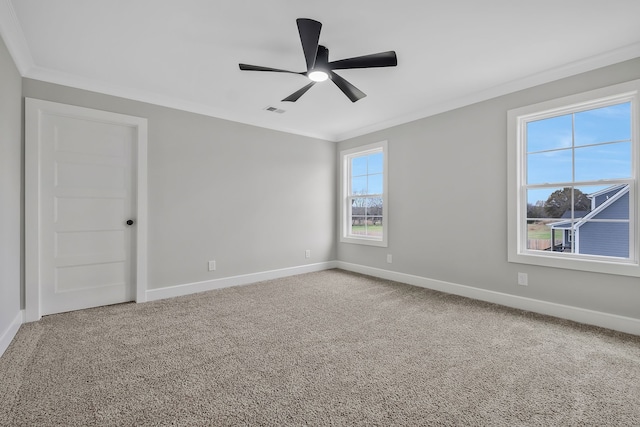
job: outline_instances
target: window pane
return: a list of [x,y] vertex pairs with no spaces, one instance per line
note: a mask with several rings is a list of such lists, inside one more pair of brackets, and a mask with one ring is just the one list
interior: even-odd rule
[[381,217],[383,213],[383,198],[368,198],[366,202],[367,209],[366,210],[366,216],[377,216]]
[[[587,214],[591,208],[591,200],[587,194],[578,189],[574,189],[571,187],[555,188],[527,190],[527,220],[533,220],[539,218],[551,218],[564,219],[579,218]],[[572,203],[574,212],[571,211]]]
[[354,195],[360,195],[367,194],[367,176],[365,175],[366,176],[354,177],[352,179],[351,190],[351,194]]
[[575,114],[575,146],[581,145],[624,140],[630,140],[631,136],[631,103],[624,103],[605,107],[599,108],[586,111]]
[[355,198],[351,200],[351,216],[363,216],[363,218],[366,214],[366,206],[367,200],[364,198]]
[[553,188],[531,191],[528,195],[531,200],[537,199],[534,205],[528,204],[527,214],[532,217],[527,220],[527,249],[541,250],[555,252],[573,252],[573,235],[575,227],[581,216],[586,215],[589,199],[579,191],[571,187]]
[[382,230],[383,210],[383,199],[380,197],[376,197],[372,198],[368,198],[366,204],[367,202],[367,235],[373,237],[381,237],[383,229]]
[[622,178],[631,178],[631,142],[618,143],[586,147],[575,148],[575,180],[580,181]]
[[[545,188],[541,189],[537,189],[527,190],[527,205],[538,205],[543,206],[546,200],[549,198],[550,194],[557,190],[557,188]],[[546,215],[540,215],[539,217],[543,217]]]
[[353,218],[352,216],[351,234],[358,235],[366,235],[367,231],[366,222],[366,220],[364,216],[354,216]]
[[383,194],[383,178],[382,174],[376,174],[374,175],[369,175],[368,180],[367,194]]
[[351,163],[351,172],[352,176],[365,175],[367,174],[367,160],[366,156],[361,156],[359,157],[352,158]]
[[572,117],[570,114],[527,123],[527,145],[526,152],[532,152],[563,148],[567,148],[572,146]]
[[383,234],[382,220],[383,222],[383,199],[378,197],[376,198],[365,198],[360,197],[351,199],[351,235],[374,237],[381,237]]
[[575,187],[572,189],[573,205],[573,213],[569,210],[566,211],[563,217],[566,218],[570,218],[573,216],[573,220],[579,220],[590,213],[592,208],[592,201],[590,195],[592,191],[591,187],[581,187],[579,188]]
[[376,238],[382,237],[383,233],[383,228],[381,218],[375,220],[370,220],[367,227],[367,236],[372,237],[378,237]]
[[378,153],[372,154],[368,156],[368,173],[370,174],[379,173],[383,173],[383,156],[382,152]]
[[592,220],[628,220],[630,217],[629,191],[629,186],[624,183],[619,185],[614,185],[594,187],[585,187],[580,189],[583,191],[589,191],[588,195],[591,202],[591,207],[593,211]]
[[527,184],[533,184],[563,182],[572,182],[572,161],[571,157],[572,149],[564,150],[532,154],[527,155]]
[[528,190],[527,195],[528,202],[527,211],[527,249],[584,254],[621,257],[628,258],[630,210],[628,184],[604,186],[590,186]]
[[[563,240],[563,232],[552,228],[551,224],[557,222],[552,220],[542,220],[540,221],[529,221],[527,224],[527,249],[549,251],[553,250],[557,251],[562,249],[561,247]],[[553,238],[554,244],[551,244]]]

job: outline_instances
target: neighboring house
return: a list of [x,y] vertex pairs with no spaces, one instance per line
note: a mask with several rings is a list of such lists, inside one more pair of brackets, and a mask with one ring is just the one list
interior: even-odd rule
[[[606,188],[586,196],[591,200],[591,211],[574,211],[574,217],[572,222],[570,210],[561,217],[566,220],[549,224],[552,235],[552,241],[556,241],[556,236],[561,232],[562,244],[554,246],[553,250],[579,253],[585,254],[620,257],[629,257],[629,185],[621,184]],[[621,222],[601,222],[597,220],[624,220]]]

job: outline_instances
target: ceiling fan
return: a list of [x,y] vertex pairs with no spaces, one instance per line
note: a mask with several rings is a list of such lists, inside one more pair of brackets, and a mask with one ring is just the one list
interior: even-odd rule
[[299,72],[245,64],[239,64],[240,70],[280,72],[304,75],[312,81],[305,86],[282,100],[283,101],[295,102],[316,83],[330,78],[346,96],[354,103],[367,95],[333,71],[335,70],[361,68],[390,67],[398,65],[395,51],[390,51],[367,55],[329,62],[328,57],[329,52],[327,48],[319,44],[319,38],[322,26],[320,22],[305,18],[300,18],[296,20],[308,71]]

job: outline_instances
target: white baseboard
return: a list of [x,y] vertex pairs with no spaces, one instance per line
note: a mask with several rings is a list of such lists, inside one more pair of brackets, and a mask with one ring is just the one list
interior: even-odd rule
[[385,279],[444,292],[474,299],[561,318],[636,335],[640,335],[640,319],[632,318],[570,306],[497,292],[408,274],[338,261],[337,268]]
[[153,289],[148,289],[146,292],[147,301],[151,301],[180,296],[212,290],[248,284],[295,275],[331,269],[337,267],[337,261],[324,262],[268,271],[235,276],[211,280],[172,286],[163,288]]
[[21,325],[24,323],[24,311],[20,309],[11,323],[0,335],[0,356],[2,356],[12,341]]

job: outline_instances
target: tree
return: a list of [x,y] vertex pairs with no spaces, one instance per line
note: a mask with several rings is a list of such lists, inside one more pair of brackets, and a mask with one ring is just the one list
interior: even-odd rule
[[[364,219],[366,214],[366,198],[352,198],[352,209],[351,211],[352,225],[362,225]],[[355,194],[359,194],[356,191]]]
[[[354,197],[352,200],[352,225],[362,225],[364,221],[371,221],[372,224],[378,224],[382,222],[382,215],[383,201],[381,197]],[[363,192],[354,192],[354,195],[367,194]]]
[[570,210],[572,201],[572,192],[573,190],[574,210],[579,211],[589,211],[591,207],[591,200],[577,188],[566,187],[561,190],[557,190],[551,194],[544,204],[544,211],[547,217],[552,218],[558,218],[562,217],[564,213]]
[[[538,201],[534,204],[530,203],[527,204],[527,218],[543,218],[545,217],[544,206],[544,202],[542,201]],[[529,221],[532,222],[534,221]]]

